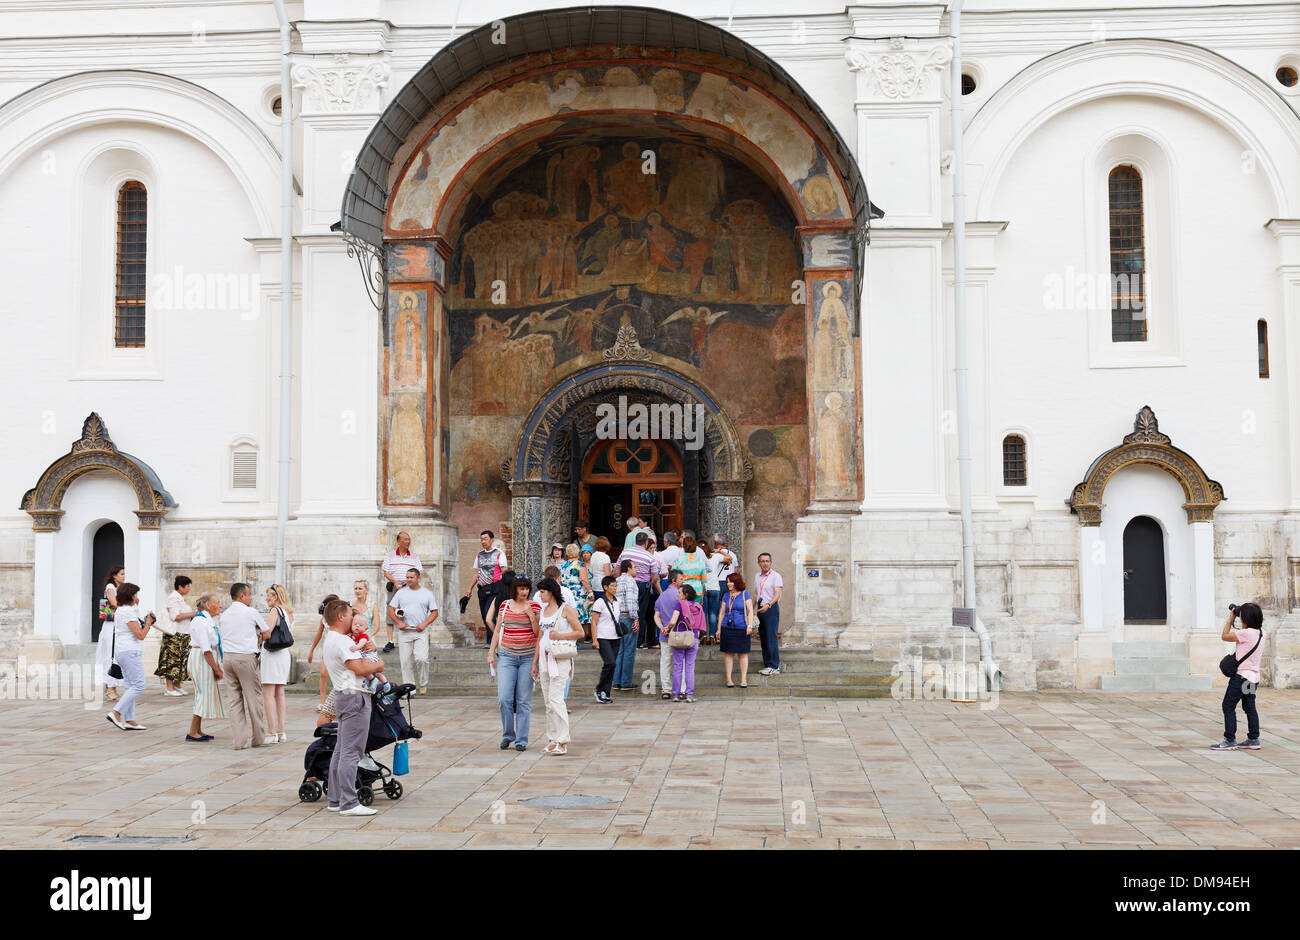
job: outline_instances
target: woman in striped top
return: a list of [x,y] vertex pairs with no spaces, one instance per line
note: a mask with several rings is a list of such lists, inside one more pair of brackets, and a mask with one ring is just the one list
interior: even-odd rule
[[532,701],[533,684],[538,674],[538,639],[540,632],[538,612],[529,601],[532,590],[531,580],[523,576],[513,579],[510,598],[498,610],[489,650],[489,663],[496,669],[498,701],[504,733],[499,747],[504,751],[513,743],[517,751],[525,751],[527,747]]

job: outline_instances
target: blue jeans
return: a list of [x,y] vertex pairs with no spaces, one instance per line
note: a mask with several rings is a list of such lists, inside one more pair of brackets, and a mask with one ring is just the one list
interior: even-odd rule
[[707,635],[711,637],[717,633],[718,625],[718,610],[721,598],[721,592],[716,590],[707,590],[705,594],[704,603],[707,625]]
[[[125,650],[115,656],[122,671],[125,690],[115,709],[125,723],[135,720],[134,705],[137,698],[146,689],[146,681],[142,661],[142,650]],[[113,629],[111,623],[108,629]]]
[[497,662],[497,693],[502,722],[503,738],[518,745],[527,746],[531,714],[533,683],[531,672],[533,657],[499,650]]
[[634,618],[625,615],[619,618],[629,628],[629,632],[621,638],[620,645],[617,652],[616,666],[613,684],[617,687],[630,687],[634,685],[635,674],[635,657],[638,639],[637,632],[631,629]]
[[764,668],[779,669],[779,653],[777,636],[779,623],[779,604],[773,604],[767,611],[758,613],[760,639],[764,664]]

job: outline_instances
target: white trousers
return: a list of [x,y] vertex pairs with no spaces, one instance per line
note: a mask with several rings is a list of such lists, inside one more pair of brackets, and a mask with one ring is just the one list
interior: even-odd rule
[[548,742],[568,744],[570,739],[569,719],[564,695],[569,678],[567,674],[550,677],[543,668],[539,673],[539,677],[546,709],[546,728]]
[[429,648],[428,628],[424,631],[417,631],[413,629],[401,630],[397,631],[397,638],[403,683],[413,683],[419,688],[427,687],[429,670],[428,664]]

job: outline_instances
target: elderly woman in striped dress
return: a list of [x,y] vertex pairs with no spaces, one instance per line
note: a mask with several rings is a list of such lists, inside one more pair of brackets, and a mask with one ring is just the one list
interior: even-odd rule
[[218,684],[223,677],[221,662],[222,657],[220,633],[216,625],[216,619],[220,611],[219,599],[215,593],[205,593],[199,598],[197,614],[190,620],[190,644],[188,654],[188,671],[193,684],[194,701],[192,718],[186,741],[199,743],[211,741],[214,737],[203,732],[201,723],[204,718],[225,718],[225,712]]

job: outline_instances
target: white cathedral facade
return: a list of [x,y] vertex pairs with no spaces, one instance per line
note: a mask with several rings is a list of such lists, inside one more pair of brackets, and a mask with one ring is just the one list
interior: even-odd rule
[[[954,367],[953,161],[965,167],[965,311],[978,609],[1007,689],[1208,689],[1228,602],[1257,601],[1265,610],[1265,684],[1300,686],[1300,8],[1277,2],[1082,5],[972,0],[960,18],[962,145],[952,135],[952,17],[945,3],[728,0],[546,12],[544,4],[339,0],[288,1],[292,101],[281,90],[281,36],[272,2],[34,0],[0,9],[0,180],[5,458],[0,469],[0,662],[56,656],[91,639],[96,591],[115,556],[156,607],[182,572],[205,590],[276,578],[282,317],[292,317],[289,493],[282,576],[311,636],[317,600],[377,571],[397,532],[408,531],[444,611],[434,642],[468,643],[468,623],[456,613],[483,527],[507,535],[514,563],[531,574],[576,517],[611,531],[630,509],[742,544],[747,577],[767,550],[785,579],[782,643],[841,646],[889,663],[960,656],[962,577]],[[593,445],[580,416],[599,395],[621,392],[707,407],[713,430],[700,456],[666,447],[649,475]],[[292,114],[292,309],[282,307],[282,112]],[[666,160],[663,182],[642,186],[618,162],[631,143]],[[483,286],[498,281],[517,293],[517,314],[498,313]],[[775,274],[788,269],[807,290],[787,305]]]

